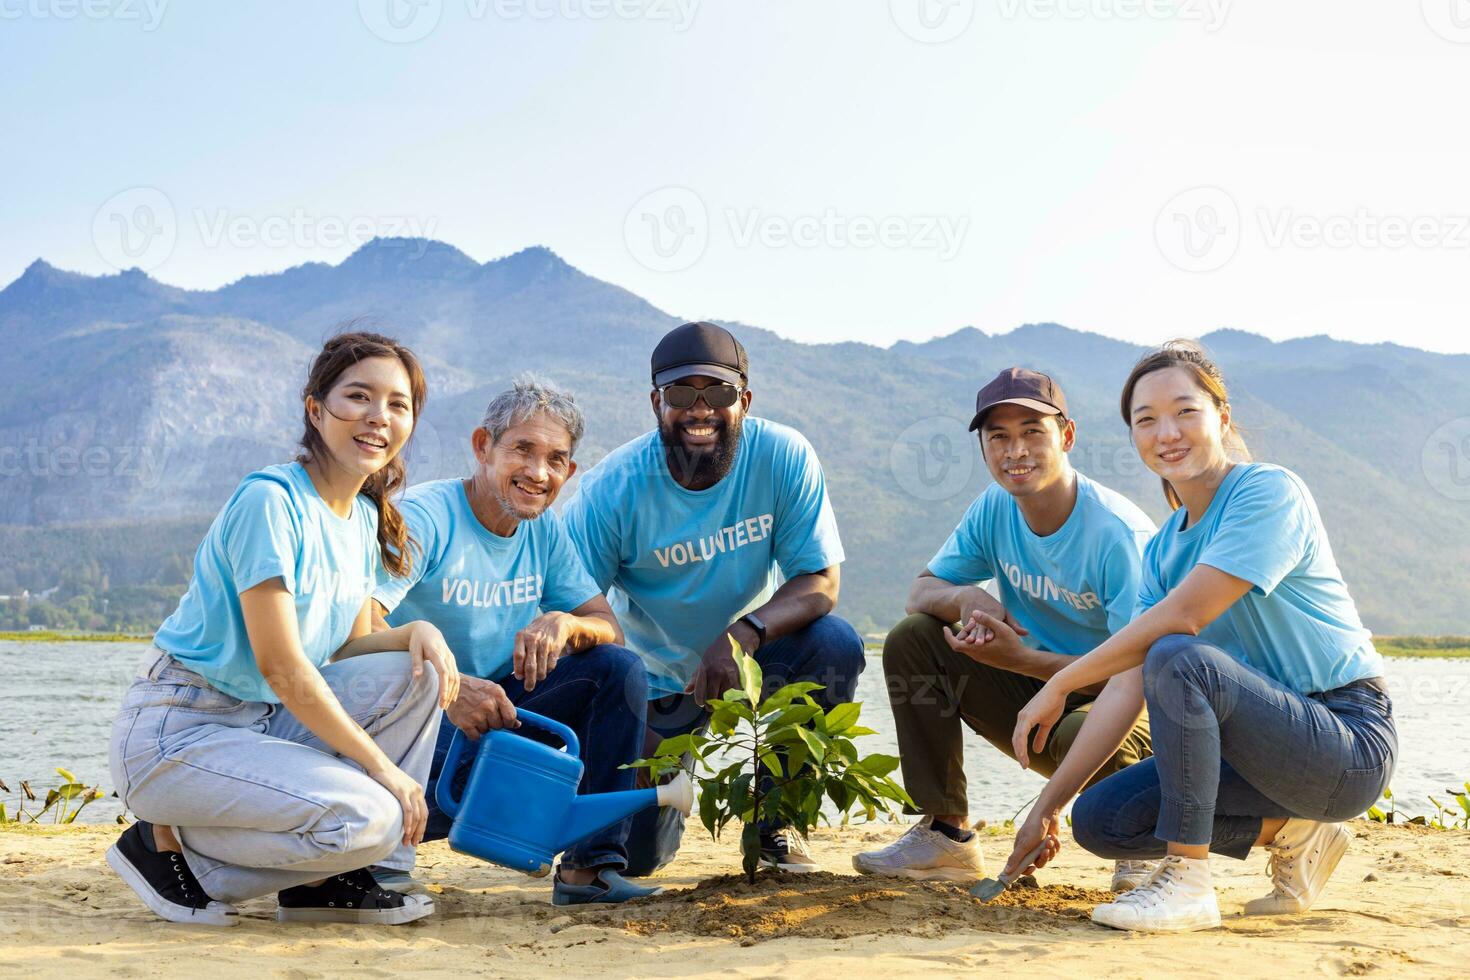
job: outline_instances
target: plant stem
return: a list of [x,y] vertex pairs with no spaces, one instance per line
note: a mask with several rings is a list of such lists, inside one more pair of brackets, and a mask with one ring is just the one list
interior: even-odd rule
[[[753,817],[758,825],[762,816],[761,811],[762,799],[760,769],[760,747],[759,730],[752,725],[754,736],[753,769],[752,776],[755,803]],[[759,860],[748,874],[748,882],[753,885],[756,879],[756,870],[759,864]]]

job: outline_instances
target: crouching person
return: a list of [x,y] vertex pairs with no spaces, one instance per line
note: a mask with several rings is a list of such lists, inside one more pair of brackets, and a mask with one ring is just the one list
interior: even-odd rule
[[[926,879],[968,880],[984,875],[978,836],[968,829],[967,785],[963,767],[963,732],[965,725],[1008,754],[1017,713],[1051,676],[1128,623],[1137,595],[1142,549],[1155,525],[1129,500],[1074,471],[1068,459],[1077,434],[1060,387],[1045,374],[1010,367],[980,390],[970,429],[979,435],[982,455],[995,481],[970,507],[957,528],[914,583],[909,600],[910,616],[895,626],[884,643],[884,665],[897,731],[904,783],[923,818],[892,846],[854,856],[854,868],[863,873]],[[1034,761],[1034,768],[1050,776],[1066,755],[1093,705],[1096,690],[1075,693],[1067,702],[1065,719]],[[1139,718],[1097,777],[1125,768],[1150,754],[1148,719]],[[1112,888],[1121,892],[1147,877],[1153,864],[1126,859],[1115,864]],[[999,584],[999,601],[976,584],[989,578]]]
[[[595,793],[634,789],[635,771],[619,768],[638,757],[643,738],[647,689],[641,660],[621,646],[622,632],[605,597],[588,575],[550,505],[577,468],[572,455],[584,432],[583,414],[571,396],[547,382],[527,376],[493,400],[471,438],[477,466],[471,478],[435,481],[410,488],[402,503],[405,520],[421,550],[409,576],[388,581],[376,593],[384,627],[423,619],[435,624],[458,653],[463,676],[458,698],[448,706],[429,775],[427,841],[446,838],[452,822],[436,805],[438,782],[448,778],[457,796],[468,779],[475,754],[467,752],[457,773],[442,771],[456,729],[475,741],[487,730],[517,727],[518,706],[566,724],[578,734],[585,769],[580,792]],[[553,884],[554,904],[613,903],[659,891],[626,881],[628,824],[626,820],[577,844],[562,855]],[[386,886],[414,893],[421,890],[410,874],[414,856],[399,852],[374,871]]]
[[239,922],[235,903],[276,892],[279,920],[398,925],[432,913],[433,899],[386,892],[367,870],[374,862],[409,858],[428,821],[424,792],[441,711],[457,693],[456,665],[436,628],[410,621],[389,632],[372,633],[369,594],[384,572],[401,575],[408,566],[409,545],[389,495],[405,478],[400,456],[426,394],[423,376],[411,352],[376,334],[343,334],[328,342],[313,364],[305,389],[303,452],[297,461],[247,475],[213,523],[195,556],[192,580],[176,611],[164,622],[115,722],[110,748],[110,772],[124,804],[139,818],[107,852],[107,862],[155,913],[171,921],[227,926]]

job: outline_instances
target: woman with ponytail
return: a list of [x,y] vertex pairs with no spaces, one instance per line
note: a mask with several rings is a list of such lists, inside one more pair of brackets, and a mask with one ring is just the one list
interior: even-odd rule
[[384,891],[368,868],[375,864],[410,867],[427,818],[424,793],[442,708],[458,696],[458,671],[438,629],[421,621],[373,634],[368,596],[385,575],[405,575],[414,557],[405,524],[389,497],[404,484],[403,451],[425,402],[425,378],[412,352],[388,338],[369,333],[344,333],[328,341],[312,365],[303,394],[304,432],[297,461],[248,474],[216,518],[195,556],[192,580],[178,608],[161,627],[114,724],[110,755],[112,776],[125,805],[139,818],[107,853],[107,861],[155,913],[172,921],[228,926],[238,922],[237,902],[276,892],[278,920],[400,924],[432,913],[431,898]]
[[1255,846],[1267,849],[1273,890],[1245,905],[1245,914],[1296,913],[1311,907],[1352,839],[1340,822],[1363,813],[1387,787],[1397,756],[1397,738],[1381,660],[1345,586],[1314,499],[1300,477],[1283,467],[1250,462],[1234,422],[1223,376],[1197,344],[1178,340],[1143,357],[1126,380],[1120,408],[1140,457],[1161,479],[1174,514],[1146,546],[1137,612],[1131,624],[1054,676],[1019,715],[1012,746],[1024,766],[1030,745],[1039,751],[1071,692],[1117,677],[1098,698],[1075,744],[1019,830],[1007,871],[1020,871],[1033,847],[1043,845],[1036,867],[1056,855],[1059,812],[1116,749],[1137,718],[1141,691],[1152,727],[1153,757],[1107,777],[1082,794],[1072,811],[1074,837],[1087,851],[1113,860],[1162,858],[1147,881],[1093,912],[1093,921],[1116,929],[1182,932],[1219,926],[1220,914],[1207,860],[1210,851],[1243,860]]

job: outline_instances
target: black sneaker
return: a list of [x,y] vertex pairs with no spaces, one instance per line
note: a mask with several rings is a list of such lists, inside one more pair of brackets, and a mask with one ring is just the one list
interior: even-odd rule
[[432,898],[426,895],[406,895],[382,889],[367,868],[331,876],[320,886],[298,886],[278,892],[277,920],[283,922],[328,922],[394,925],[413,921],[433,913],[434,905]]
[[107,863],[138,895],[151,910],[168,921],[218,926],[233,926],[239,922],[239,911],[232,905],[211,899],[187,865],[182,854],[175,851],[156,851],[152,845],[153,826],[140,819],[127,829],[106,852]]
[[782,831],[760,834],[760,848],[759,867],[797,873],[807,873],[821,870],[807,850],[805,842],[801,837]]

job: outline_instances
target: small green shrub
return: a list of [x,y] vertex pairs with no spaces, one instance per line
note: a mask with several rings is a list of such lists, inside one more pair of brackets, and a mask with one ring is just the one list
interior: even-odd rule
[[[43,802],[39,800],[27,780],[20,781],[21,793],[18,797],[16,811],[13,817],[9,815],[5,804],[0,802],[0,822],[19,822],[41,823],[43,817],[50,813],[49,824],[69,824],[74,822],[79,814],[87,805],[103,796],[98,785],[89,788],[66,769],[58,767],[55,771],[62,778],[62,784],[47,791]],[[8,794],[13,791],[0,779],[0,790]],[[37,809],[27,813],[27,805],[37,803]],[[75,807],[71,806],[72,801],[77,801]]]

